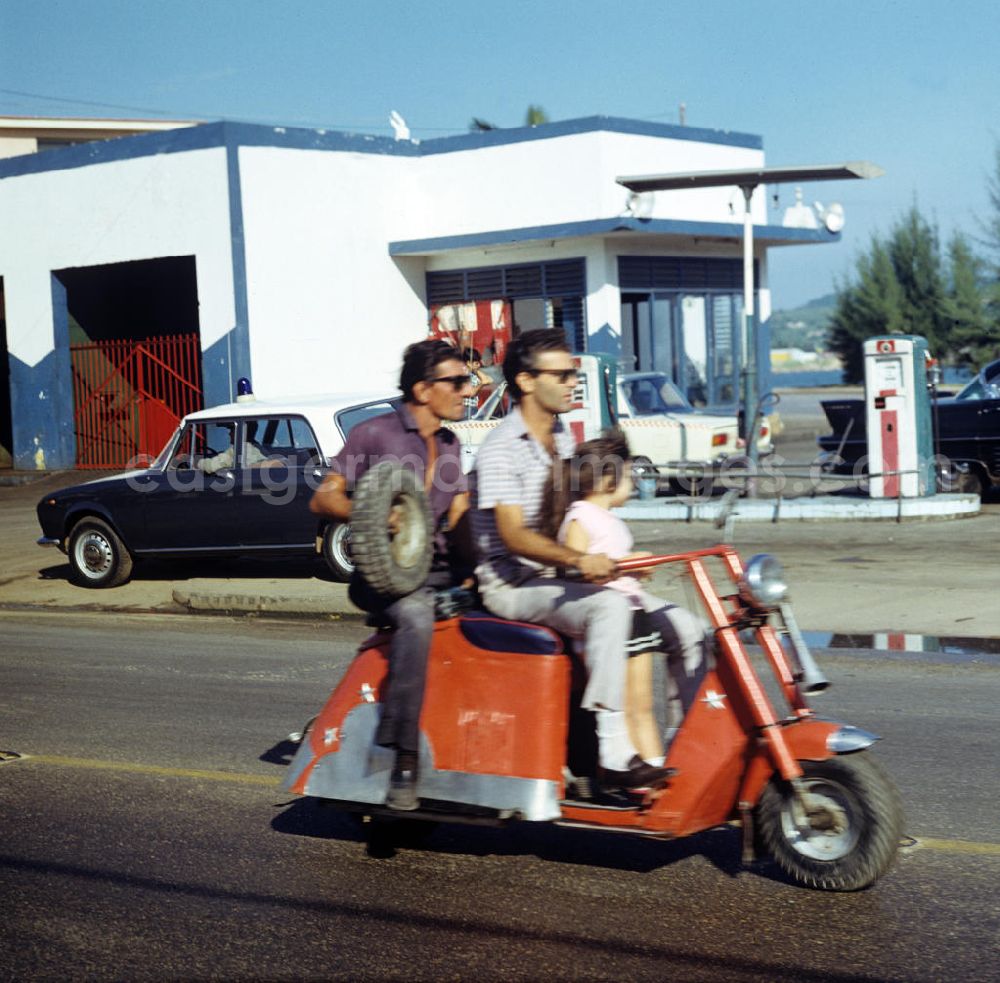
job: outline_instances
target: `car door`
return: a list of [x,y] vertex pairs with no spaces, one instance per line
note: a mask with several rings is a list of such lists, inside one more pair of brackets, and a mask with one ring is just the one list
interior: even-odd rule
[[237,523],[233,514],[236,480],[234,467],[236,420],[187,421],[169,457],[165,457],[161,469],[148,471],[134,480],[142,499],[143,531],[142,542],[133,548],[143,552],[182,553],[202,551],[223,551],[236,546]]
[[324,472],[317,439],[308,421],[302,416],[291,413],[244,420],[241,428],[237,469],[236,512],[238,516],[238,540],[245,547],[266,550],[314,550],[318,521],[308,508],[311,496],[321,482]]

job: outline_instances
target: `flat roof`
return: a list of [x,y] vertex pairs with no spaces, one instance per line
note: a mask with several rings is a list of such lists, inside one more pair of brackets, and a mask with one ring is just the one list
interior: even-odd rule
[[[660,236],[742,242],[743,226],[741,222],[724,223],[667,219],[640,219],[632,217],[614,217],[552,225],[547,225],[389,242],[389,253],[393,256],[429,255],[470,248],[504,245],[541,240],[559,240],[579,237],[618,236],[622,238]],[[838,242],[841,235],[822,228],[814,229],[789,228],[775,225],[755,225],[754,241],[765,246]]]

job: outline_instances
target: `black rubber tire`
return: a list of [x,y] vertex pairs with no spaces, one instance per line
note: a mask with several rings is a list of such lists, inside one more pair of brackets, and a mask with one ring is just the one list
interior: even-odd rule
[[322,557],[336,580],[343,582],[349,581],[355,569],[351,549],[351,539],[350,526],[346,523],[329,523],[324,530],[322,537]]
[[[799,762],[804,771],[803,781],[820,809],[813,831],[804,835],[796,828],[791,808],[792,794],[789,786],[776,776],[767,786],[758,805],[757,821],[761,842],[785,873],[803,886],[836,891],[853,891],[867,888],[886,872],[895,857],[902,833],[903,813],[898,790],[874,758],[864,751],[825,760]],[[825,821],[835,823],[833,828],[820,828]]]
[[682,477],[669,479],[669,488],[674,495],[679,497],[690,496],[688,497],[711,498],[717,491],[714,478],[710,476],[702,476],[690,475]]
[[95,517],[85,517],[75,524],[68,537],[67,552],[71,570],[70,579],[76,585],[94,589],[115,587],[124,583],[130,578],[133,566],[133,559],[117,533],[104,521]]
[[[394,599],[410,594],[425,583],[431,567],[433,548],[433,525],[427,497],[414,472],[390,462],[382,462],[369,470],[357,483],[353,500],[351,518],[351,548],[357,570],[372,590],[385,599]],[[399,506],[404,510],[399,533],[391,535],[388,529],[388,519],[393,506]]]

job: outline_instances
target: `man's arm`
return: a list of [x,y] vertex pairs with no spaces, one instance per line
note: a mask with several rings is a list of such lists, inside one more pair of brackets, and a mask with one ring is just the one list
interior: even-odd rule
[[577,568],[587,580],[597,582],[607,581],[616,575],[616,563],[603,554],[590,555],[560,544],[547,536],[524,525],[522,506],[497,504],[493,509],[497,530],[504,544],[511,553],[543,564]]
[[468,492],[463,492],[455,495],[449,507],[447,522],[447,528],[451,530],[455,529],[457,525],[464,515],[468,512],[470,505],[470,496]]
[[326,476],[321,486],[314,492],[309,504],[310,511],[315,514],[345,521],[350,520],[352,504],[347,494],[347,481],[340,473],[332,472]]

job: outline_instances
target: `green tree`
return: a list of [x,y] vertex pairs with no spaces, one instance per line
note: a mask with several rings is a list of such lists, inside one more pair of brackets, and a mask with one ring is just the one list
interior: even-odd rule
[[862,382],[864,374],[863,343],[868,337],[889,333],[902,333],[904,329],[903,309],[904,298],[887,245],[875,235],[868,253],[857,260],[856,280],[839,286],[829,334],[829,348],[841,359],[845,383]]
[[548,116],[544,109],[540,106],[532,104],[528,108],[526,114],[525,125],[530,126],[534,126],[546,123],[550,121]]
[[888,246],[894,272],[903,294],[901,309],[904,333],[920,335],[926,338],[933,354],[943,358],[949,350],[948,325],[944,317],[945,285],[937,230],[924,219],[914,204],[891,231]]
[[1000,347],[1000,325],[991,320],[988,309],[987,293],[983,288],[983,263],[973,252],[966,238],[960,233],[955,233],[949,244],[949,283],[943,307],[944,318],[947,323],[952,360],[957,364],[977,367],[994,357]]
[[986,248],[987,260],[985,267],[987,315],[995,329],[1000,330],[1000,142],[994,149],[993,171],[987,182],[987,188],[990,211],[986,218],[980,221],[981,243]]

